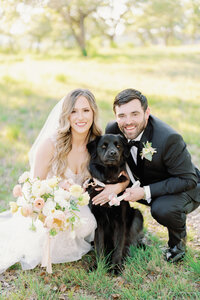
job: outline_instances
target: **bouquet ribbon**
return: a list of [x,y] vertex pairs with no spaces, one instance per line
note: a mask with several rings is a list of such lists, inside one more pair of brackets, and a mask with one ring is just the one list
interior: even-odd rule
[[41,265],[42,267],[46,267],[46,271],[51,274],[52,272],[51,254],[51,238],[48,230],[46,233],[46,237],[44,245],[42,260]]

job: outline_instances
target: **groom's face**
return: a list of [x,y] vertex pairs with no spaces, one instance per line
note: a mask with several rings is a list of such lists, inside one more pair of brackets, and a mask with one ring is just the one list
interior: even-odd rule
[[139,100],[138,99],[134,99],[127,103],[122,105],[118,106],[115,107],[115,113],[117,122],[120,129],[126,137],[128,139],[135,139],[145,128],[146,127],[150,112],[150,111],[149,107],[144,113],[144,111]]

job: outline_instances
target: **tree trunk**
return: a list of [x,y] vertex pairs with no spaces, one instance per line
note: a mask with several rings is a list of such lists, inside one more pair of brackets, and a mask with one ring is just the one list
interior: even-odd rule
[[72,34],[74,37],[80,49],[83,56],[87,56],[87,52],[85,42],[85,32],[84,19],[84,15],[81,15],[80,18],[80,22],[77,24],[80,30],[80,33],[77,33],[74,27],[74,24],[72,19],[69,13],[65,16],[63,13],[63,17],[68,21]]
[[83,56],[87,56],[87,52],[85,42],[85,30],[84,21],[84,17],[82,14],[80,17],[80,35],[79,37],[80,41],[80,45],[81,51]]

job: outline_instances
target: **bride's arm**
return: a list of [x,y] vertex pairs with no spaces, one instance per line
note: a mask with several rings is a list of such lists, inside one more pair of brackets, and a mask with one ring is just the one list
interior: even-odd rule
[[48,173],[49,168],[49,164],[53,157],[54,153],[54,146],[52,141],[50,140],[52,139],[48,139],[44,141],[38,149],[38,152],[37,150],[34,166],[34,170],[33,175],[34,177],[38,177],[42,180],[46,178]]
[[127,173],[126,175],[125,171],[124,174],[127,178],[127,180],[123,182],[121,182],[114,184],[106,184],[105,188],[103,189],[101,193],[100,193],[92,199],[93,204],[98,205],[98,204],[102,205],[109,201],[109,196],[112,194],[116,194],[116,195],[124,191],[128,186],[130,182],[130,180]]

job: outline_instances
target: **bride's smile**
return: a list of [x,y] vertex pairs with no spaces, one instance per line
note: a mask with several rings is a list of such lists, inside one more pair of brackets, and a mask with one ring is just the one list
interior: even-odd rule
[[72,134],[75,133],[83,134],[84,133],[88,133],[89,130],[92,125],[93,121],[93,112],[88,101],[84,96],[80,96],[77,100],[73,109],[69,117],[69,119],[71,127]]

